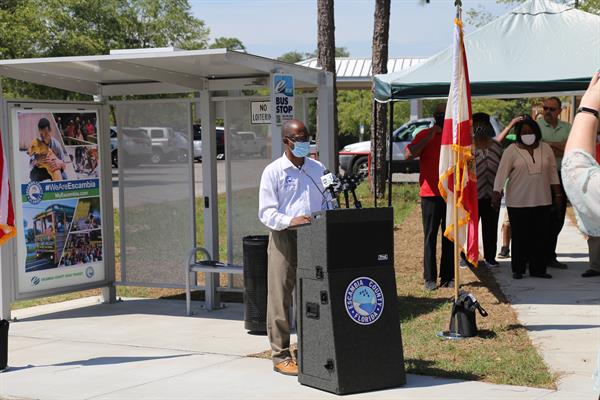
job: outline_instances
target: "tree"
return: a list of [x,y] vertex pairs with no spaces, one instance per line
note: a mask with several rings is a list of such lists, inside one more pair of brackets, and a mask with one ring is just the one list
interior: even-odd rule
[[[334,171],[338,171],[339,159],[337,154],[338,144],[338,131],[337,108],[337,92],[335,78],[336,73],[335,64],[335,54],[336,50],[335,45],[334,5],[334,0],[318,0],[318,41],[317,52],[318,64],[323,69],[333,74],[333,100],[334,108],[332,117],[333,121],[334,149],[336,150],[334,160]],[[323,132],[323,134],[331,134],[328,132]]]
[[[335,47],[335,56],[336,58],[343,57],[349,57],[350,55],[349,51],[344,47]],[[318,50],[316,50],[311,53],[306,53],[307,58],[314,58],[318,57]]]
[[[600,0],[554,0],[554,1],[565,4],[569,4],[580,10],[595,14],[600,15]],[[495,0],[499,3],[513,4],[520,3],[524,2],[526,0]]]
[[480,27],[486,25],[494,19],[494,16],[485,9],[482,5],[478,5],[477,9],[472,8],[466,11],[466,17],[465,19],[467,23],[476,27]]
[[210,44],[210,48],[213,49],[225,48],[229,50],[245,52],[247,51],[246,47],[243,44],[239,39],[235,38],[220,37],[215,39],[214,43]]
[[[312,58],[318,58],[318,50],[314,50],[314,51],[310,53],[306,52],[300,52],[296,50],[285,53],[276,59],[280,61],[291,63],[295,63]],[[335,57],[348,57],[351,55],[345,47],[335,47]]]
[[[480,4],[476,9],[472,8],[466,11],[466,22],[476,27],[482,26],[492,21],[495,17],[482,6]],[[576,8],[593,14],[600,15],[600,0],[552,0],[560,3],[571,4]],[[497,3],[512,4],[517,4],[526,0],[496,0]]]
[[[191,13],[191,8],[187,0],[111,0],[95,1],[73,0],[0,0],[0,59],[70,56],[100,54],[107,54],[111,49],[174,46],[185,49],[207,48],[209,31],[205,26],[203,21],[194,17]],[[25,97],[40,97],[60,99],[81,99],[81,95],[11,80],[3,79],[3,89],[12,96]]]
[[289,63],[296,63],[305,59],[310,58],[308,53],[302,53],[295,50],[285,53],[277,58],[277,60]]
[[[371,152],[372,160],[371,164],[372,168],[371,175],[376,188],[375,197],[383,197],[385,193],[385,184],[387,175],[386,160],[386,132],[387,108],[386,104],[378,103],[374,99],[372,109],[373,114],[371,132],[375,133],[371,137]],[[374,23],[372,54],[372,71],[373,75],[387,73],[389,29],[390,13],[390,0],[376,0],[375,4]],[[375,98],[374,87],[373,88],[373,99]]]

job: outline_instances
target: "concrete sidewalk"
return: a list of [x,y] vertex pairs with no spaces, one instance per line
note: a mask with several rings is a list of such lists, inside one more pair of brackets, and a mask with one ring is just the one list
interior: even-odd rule
[[592,374],[596,366],[597,353],[600,348],[600,277],[582,278],[580,274],[589,268],[588,248],[585,239],[576,226],[567,217],[559,238],[557,249],[558,259],[570,267],[566,270],[549,268],[547,272],[554,276],[552,280],[526,277],[521,280],[513,280],[509,261],[500,261],[501,267],[493,269],[495,277],[517,313],[520,321],[527,329],[530,337],[552,372],[558,375],[557,384],[560,392],[572,392],[576,399],[597,399],[599,395],[592,392]]
[[[271,361],[245,356],[268,349],[267,337],[247,335],[243,327],[243,305],[234,304],[219,312],[203,312],[193,317],[184,317],[185,303],[177,300],[129,300],[112,305],[98,304],[95,297],[58,304],[36,307],[14,313],[19,320],[11,325],[9,348],[10,369],[0,375],[0,397],[11,399],[222,399],[324,399],[338,396],[297,384],[297,379],[273,373]],[[353,395],[347,398],[376,399],[574,399],[572,395],[548,390],[409,375],[407,386],[396,389]]]
[[[96,297],[68,302],[34,307],[13,312],[18,321],[11,324],[9,342],[9,369],[0,375],[0,398],[13,399],[250,399],[325,399],[337,396],[298,384],[295,378],[274,374],[270,361],[247,356],[268,349],[267,337],[248,335],[243,326],[243,305],[231,304],[226,309],[212,312],[200,311],[194,317],[186,317],[184,301],[132,299],[114,304],[99,304]],[[595,358],[600,342],[600,278],[581,278],[580,273],[586,268],[587,252],[585,241],[568,220],[559,242],[560,259],[569,263],[569,270],[551,270],[553,280],[527,278],[517,282],[512,279],[508,262],[504,262],[494,273],[551,370],[558,374],[558,391],[409,375],[407,386],[400,388],[348,396],[363,399],[536,399],[597,399],[598,395],[591,390]]]

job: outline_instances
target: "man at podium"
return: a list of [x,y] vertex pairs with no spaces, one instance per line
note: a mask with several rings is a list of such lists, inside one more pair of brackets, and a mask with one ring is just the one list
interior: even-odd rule
[[272,352],[272,357],[275,372],[293,376],[298,375],[298,367],[290,352],[290,327],[288,311],[292,302],[292,293],[296,280],[297,256],[297,232],[292,228],[310,223],[310,214],[327,208],[327,199],[321,181],[325,168],[321,163],[308,157],[309,151],[309,133],[303,122],[294,119],[285,122],[282,128],[282,140],[285,146],[285,153],[266,167],[262,174],[259,191],[259,207],[258,216],[261,222],[270,229],[268,249],[268,286],[267,309],[267,330]]

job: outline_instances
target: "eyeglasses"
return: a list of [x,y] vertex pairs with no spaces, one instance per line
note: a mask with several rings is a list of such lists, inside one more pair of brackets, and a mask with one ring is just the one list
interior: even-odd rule
[[309,142],[309,138],[307,136],[306,138],[302,137],[295,137],[297,138],[290,136],[286,136],[287,139],[293,143],[300,142]]
[[551,107],[545,106],[543,106],[543,110],[545,111],[549,111],[554,112],[558,110],[558,108]]

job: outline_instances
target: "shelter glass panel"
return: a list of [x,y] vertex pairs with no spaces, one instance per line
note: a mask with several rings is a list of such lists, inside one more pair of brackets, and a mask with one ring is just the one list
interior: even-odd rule
[[122,251],[121,258],[121,280],[130,283],[140,283],[152,285],[184,285],[184,268],[188,253],[194,244],[192,226],[194,219],[191,203],[193,196],[193,184],[190,121],[190,105],[186,102],[127,102],[116,104],[119,174],[121,232]]
[[271,137],[268,124],[251,124],[251,102],[247,100],[226,101],[226,165],[228,196],[228,261],[241,265],[243,261],[243,237],[250,235],[259,235],[268,234],[268,230],[258,219],[258,196],[260,180],[263,170],[271,161]]

